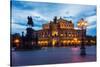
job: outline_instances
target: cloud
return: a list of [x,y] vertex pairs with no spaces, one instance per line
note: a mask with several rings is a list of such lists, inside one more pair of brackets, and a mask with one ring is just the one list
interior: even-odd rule
[[25,29],[27,27],[19,24],[12,24],[12,28],[19,29]]
[[33,28],[33,29],[38,30],[42,29],[42,27],[38,27],[36,26],[34,27]]
[[[41,28],[41,25],[47,22],[46,18],[40,14],[34,11],[26,10],[22,10],[15,7],[13,7],[12,10],[12,18],[11,23],[14,24],[25,26],[27,25],[27,18],[28,16],[32,16],[34,24],[34,25],[39,27],[40,26]],[[14,27],[15,26],[11,27],[14,28]]]
[[18,1],[14,1],[16,2],[12,2],[12,12],[11,16],[12,15],[11,19],[12,27],[12,31],[16,32],[15,31],[16,29],[18,33],[18,28],[19,29],[22,29],[20,30],[19,31],[22,31],[23,28],[24,31],[27,26],[27,16],[32,16],[34,24],[34,29],[37,30],[41,29],[42,28],[42,24],[48,23],[51,19],[52,21],[55,15],[56,16],[59,18],[60,16],[66,19],[67,20],[72,20],[75,26],[76,29],[77,25],[77,22],[82,18],[83,18],[89,23],[87,28],[90,30],[91,29],[95,28],[96,26],[96,6],[90,5],[85,5],[69,4],[64,4],[50,3],[32,2]]
[[96,21],[97,16],[95,15],[91,16],[93,15],[86,17],[85,20],[86,20],[88,24],[87,29],[91,29],[96,28],[96,23],[97,19]]
[[91,29],[96,28],[96,24],[94,25],[88,26],[87,29]]
[[12,23],[15,24],[23,26],[28,26],[26,24],[22,23],[18,23],[14,22],[16,23]]
[[92,15],[94,16],[89,16],[84,19],[90,24],[88,25],[90,25],[94,23],[96,24],[96,17],[97,19],[96,15]]

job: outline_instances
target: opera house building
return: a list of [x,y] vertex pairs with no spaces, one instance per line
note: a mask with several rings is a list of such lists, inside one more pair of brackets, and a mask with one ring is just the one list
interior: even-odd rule
[[42,27],[42,29],[38,31],[38,44],[41,46],[62,46],[75,45],[75,46],[80,45],[82,40],[84,40],[86,42],[87,41],[86,38],[86,30],[77,29],[73,28],[76,26],[74,26],[74,22],[66,20],[60,17],[60,18],[55,17],[53,20],[53,21],[48,22],[47,24],[43,24]]

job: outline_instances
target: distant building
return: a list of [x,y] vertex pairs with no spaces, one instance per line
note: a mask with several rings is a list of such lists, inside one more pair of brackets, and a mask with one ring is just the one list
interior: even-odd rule
[[48,22],[50,23],[45,24],[44,23],[42,27],[44,28],[38,31],[38,44],[41,46],[62,46],[73,45],[77,45],[81,43],[81,41],[82,35],[84,35],[83,39],[85,40],[86,32],[86,30],[84,30],[83,29],[84,33],[81,32],[83,31],[78,29],[76,29],[75,30],[74,25],[72,21],[69,21],[64,19],[60,17],[58,20],[56,16],[53,20],[53,21]]

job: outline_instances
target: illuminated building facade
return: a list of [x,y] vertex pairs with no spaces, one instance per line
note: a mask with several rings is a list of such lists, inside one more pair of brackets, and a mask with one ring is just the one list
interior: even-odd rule
[[44,23],[42,27],[44,28],[38,31],[38,44],[41,46],[62,46],[73,45],[77,45],[81,43],[82,34],[83,35],[85,36],[83,38],[85,39],[86,34],[86,30],[85,29],[83,34],[82,31],[78,29],[74,29],[74,25],[72,21],[69,21],[64,19],[60,17],[58,20],[56,16],[53,20],[53,21],[48,22],[50,23],[45,24]]

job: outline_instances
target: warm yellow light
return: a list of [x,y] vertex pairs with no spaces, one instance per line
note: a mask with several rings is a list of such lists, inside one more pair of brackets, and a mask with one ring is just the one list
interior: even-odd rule
[[95,41],[93,40],[91,40],[91,43],[95,43]]
[[82,27],[86,27],[87,25],[87,21],[81,20],[80,20],[77,25],[79,25],[77,26],[81,28]]
[[59,28],[66,29],[67,28],[65,24],[63,24],[59,26],[61,27]]
[[86,26],[89,24],[85,23],[85,27]]
[[42,41],[38,41],[39,45],[41,42]]
[[48,44],[48,41],[38,41],[38,44],[40,44],[40,46],[44,46]]
[[78,26],[80,26],[80,23],[78,23]]
[[77,41],[80,43],[82,41]]
[[77,41],[77,38],[72,39],[75,41]]
[[48,43],[48,41],[45,41],[45,43]]
[[52,42],[53,47],[55,45],[57,41],[54,39],[53,38]]
[[70,40],[66,41],[69,43],[70,43]]
[[38,43],[48,43],[48,41],[41,41]]
[[52,36],[58,35],[58,32],[57,31],[53,31],[52,34]]
[[71,34],[68,35],[71,36]]
[[13,42],[18,43],[20,42],[19,39],[17,39]]
[[63,36],[63,34],[60,35]]
[[76,42],[72,40],[71,42],[74,43],[72,42]]
[[68,41],[64,40],[63,43],[66,43]]

